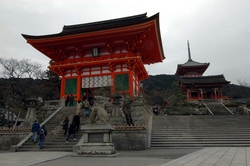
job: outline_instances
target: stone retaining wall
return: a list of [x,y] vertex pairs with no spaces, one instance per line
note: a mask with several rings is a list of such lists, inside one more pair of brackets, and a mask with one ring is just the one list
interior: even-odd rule
[[147,135],[147,131],[145,130],[125,130],[127,131],[121,130],[114,130],[112,134],[112,143],[113,143],[116,150],[146,150],[147,148],[148,143],[147,142],[148,140]]
[[9,133],[11,132],[7,133],[8,132],[4,133],[1,132],[0,135],[0,150],[9,150],[11,146],[11,145],[15,145],[17,144],[28,135],[29,132],[21,132]]

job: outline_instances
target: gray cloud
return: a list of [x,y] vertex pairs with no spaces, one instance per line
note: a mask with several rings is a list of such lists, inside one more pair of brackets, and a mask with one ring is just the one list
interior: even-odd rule
[[148,17],[160,12],[160,25],[163,45],[166,58],[163,63],[155,64],[146,67],[150,75],[161,74],[174,74],[178,65],[186,62],[188,57],[187,52],[187,40],[189,40],[191,49],[192,59],[199,62],[210,62],[210,65],[204,75],[211,75],[224,74],[225,78],[235,84],[240,80],[250,83],[248,68],[250,61],[249,55],[250,49],[248,42],[250,35],[250,12],[249,8],[250,4],[249,0],[187,0],[166,1],[156,0],[152,1],[146,0],[139,0],[135,1],[129,0],[125,1],[109,0],[83,0],[85,1],[76,0],[72,1],[68,0],[35,0],[26,0],[10,1],[0,0],[0,19],[1,23],[0,30],[0,57],[27,58],[43,64],[45,69],[48,65],[49,59],[45,56],[26,43],[21,34],[39,35],[59,33],[64,25],[71,25],[98,21],[123,17],[140,14],[147,12]]

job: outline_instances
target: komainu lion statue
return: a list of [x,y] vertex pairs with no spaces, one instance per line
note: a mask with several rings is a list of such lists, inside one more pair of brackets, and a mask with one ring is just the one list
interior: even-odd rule
[[105,97],[100,96],[96,96],[95,99],[94,106],[93,104],[92,109],[88,122],[93,123],[97,122],[98,123],[102,123],[107,124],[109,121],[109,117],[106,110],[105,109],[105,103],[107,103],[109,99],[108,99]]

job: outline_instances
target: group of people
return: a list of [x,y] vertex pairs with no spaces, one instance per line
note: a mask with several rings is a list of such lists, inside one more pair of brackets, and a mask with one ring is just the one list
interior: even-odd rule
[[67,135],[66,142],[67,143],[69,143],[69,139],[71,135],[73,135],[73,139],[76,140],[76,134],[78,131],[80,127],[80,116],[83,110],[84,119],[90,115],[91,108],[91,104],[87,99],[85,96],[83,99],[83,102],[80,100],[77,101],[76,106],[76,113],[73,118],[72,122],[69,126],[69,119],[67,116],[64,120],[62,124],[64,132],[64,135]]
[[[82,103],[79,99],[78,102],[76,104],[76,113],[73,118],[72,122],[69,126],[69,119],[67,116],[62,123],[63,128],[64,132],[64,135],[67,135],[66,142],[67,143],[69,143],[69,139],[72,134],[73,134],[73,139],[76,140],[76,134],[80,127],[80,115],[83,109],[84,118],[88,117],[90,114],[92,104],[88,101],[86,97],[84,97]],[[37,139],[39,136],[39,145],[40,149],[44,148],[44,144],[45,138],[47,135],[47,130],[45,127],[45,125],[40,126],[40,125],[37,120],[35,120],[32,126],[32,131],[33,133],[32,140],[35,144]],[[70,106],[73,106],[74,98],[75,97],[71,94],[72,95],[68,95],[65,101],[65,106],[67,106],[69,102],[69,107]]]
[[32,129],[31,130],[33,134],[32,138],[32,142],[36,143],[37,137],[39,137],[39,145],[40,149],[44,148],[43,144],[44,145],[45,138],[47,135],[47,130],[45,126],[45,125],[40,126],[40,124],[36,121],[38,120],[35,120],[32,126]]
[[69,96],[68,94],[65,100],[65,107],[67,107],[68,105],[69,102],[69,106],[74,106],[73,105],[74,101],[74,97],[71,93]]
[[72,123],[71,123],[69,127],[69,119],[67,116],[64,120],[62,126],[63,126],[64,134],[65,135],[67,135],[68,132],[68,135],[66,139],[66,143],[69,143],[69,139],[72,134],[73,134],[73,139],[76,140],[76,133],[78,132],[80,125],[80,114],[81,113],[77,114],[73,117]]
[[76,105],[77,110],[76,108],[76,114],[82,113],[81,112],[83,108],[83,110],[84,118],[88,117],[90,114],[91,108],[92,106],[86,97],[85,98],[84,96],[83,101],[82,103],[79,99]]
[[153,109],[153,113],[157,116],[160,114],[161,110],[160,106],[152,108]]

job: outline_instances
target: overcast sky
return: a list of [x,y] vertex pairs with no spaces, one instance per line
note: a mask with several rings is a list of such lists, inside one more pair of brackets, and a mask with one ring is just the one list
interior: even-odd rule
[[194,61],[211,64],[203,75],[216,75],[223,74],[227,80],[234,84],[238,84],[239,81],[250,84],[250,77],[249,73],[250,59],[250,0],[0,0],[0,57],[9,58],[16,58],[20,59],[27,58],[40,63],[47,69],[49,59],[44,55],[28,44],[21,34],[36,35],[42,35],[53,34],[61,32],[64,25],[70,25],[86,23],[106,20],[130,16],[146,13],[148,17],[160,12],[160,27],[164,53],[166,58],[162,63],[145,66],[150,75],[167,74],[175,74],[178,65],[187,62],[188,58],[187,40],[189,40],[191,52],[191,56]]

